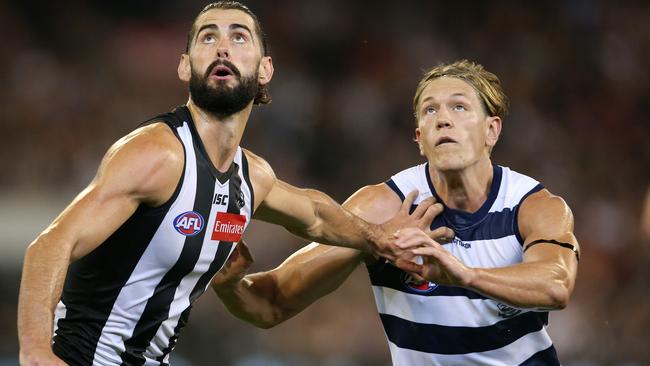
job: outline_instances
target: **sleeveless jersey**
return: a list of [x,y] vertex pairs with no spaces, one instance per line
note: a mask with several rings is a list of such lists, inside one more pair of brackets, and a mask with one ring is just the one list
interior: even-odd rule
[[[470,290],[431,283],[416,283],[409,275],[384,261],[367,266],[378,310],[388,341],[393,364],[406,366],[431,365],[559,365],[555,350],[545,328],[548,322],[548,313],[514,308]],[[477,212],[471,213],[446,207],[431,225],[432,230],[443,225],[453,229],[456,235],[452,243],[445,244],[444,248],[469,267],[491,268],[508,266],[521,262],[523,241],[518,231],[517,214],[521,202],[529,195],[543,188],[537,181],[504,167],[494,165],[493,179],[487,200]],[[401,171],[385,183],[396,192],[402,200],[415,188],[420,192],[414,206],[426,198],[433,196],[442,203],[432,184],[427,163]]]
[[253,209],[254,195],[248,172],[248,164],[244,152],[238,147],[234,161],[228,171],[221,173],[213,166],[186,107],[179,107],[172,112],[158,116],[148,122],[165,122],[182,143],[184,150],[184,169],[174,193],[166,203],[159,207],[151,207],[141,204],[130,218],[103,243],[90,253],[70,265],[61,298],[55,311],[53,349],[58,356],[71,365],[168,365],[170,352],[176,344],[179,333],[186,324],[193,303],[207,288],[212,278],[223,266],[250,220]]

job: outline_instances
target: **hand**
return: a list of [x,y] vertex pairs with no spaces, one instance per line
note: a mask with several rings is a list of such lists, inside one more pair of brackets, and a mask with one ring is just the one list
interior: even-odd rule
[[223,267],[215,276],[212,281],[212,286],[215,288],[233,286],[237,284],[245,275],[250,266],[254,263],[254,259],[245,243],[242,239],[237,245],[235,249]]
[[21,366],[69,366],[54,354],[50,348],[40,351],[35,351],[25,352],[21,351],[19,357],[19,362]]
[[436,203],[432,197],[422,200],[413,213],[409,214],[414,201],[418,195],[418,191],[416,190],[409,193],[403,202],[398,212],[392,219],[381,225],[384,235],[376,245],[374,249],[375,254],[391,261],[393,261],[404,254],[404,249],[395,245],[395,240],[400,230],[406,228],[417,228],[424,233],[438,239],[444,238],[450,240],[454,237],[454,232],[447,228],[439,228],[433,231],[429,229],[434,218],[442,212],[443,207],[440,203]]
[[[401,230],[397,235],[396,244],[404,250],[408,250],[408,253],[396,260],[396,266],[401,269],[433,283],[452,286],[469,287],[472,281],[474,274],[473,270],[465,265],[426,233],[418,229],[412,228]],[[421,257],[421,263],[416,263],[413,258]]]

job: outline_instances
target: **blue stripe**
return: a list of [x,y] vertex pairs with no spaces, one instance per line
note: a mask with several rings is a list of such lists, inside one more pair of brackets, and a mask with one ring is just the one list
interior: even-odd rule
[[405,200],[405,196],[397,186],[395,182],[391,179],[389,179],[389,180],[385,182],[399,197],[402,200],[400,201],[404,201]]
[[544,313],[527,312],[512,318],[501,321],[493,325],[484,327],[454,327],[411,322],[391,315],[379,314],[388,339],[399,347],[428,353],[447,354],[464,354],[478,352],[483,352],[500,348],[508,345],[527,334],[542,330],[544,323]]
[[460,229],[451,223],[448,223],[445,216],[445,224],[449,227],[456,227],[454,231],[459,239],[463,241],[491,240],[503,238],[508,236],[515,235],[516,209],[505,208],[501,211],[488,213],[481,221],[471,226],[462,228]]
[[556,350],[552,344],[550,347],[535,354],[525,361],[519,365],[521,366],[560,366],[561,364],[557,356]]
[[427,292],[417,291],[407,286],[405,282],[406,275],[404,271],[386,262],[379,262],[367,266],[372,286],[380,286],[390,288],[402,292],[412,294],[417,294],[423,296],[463,296],[472,299],[490,299],[476,292],[464,288],[440,285],[431,291]]

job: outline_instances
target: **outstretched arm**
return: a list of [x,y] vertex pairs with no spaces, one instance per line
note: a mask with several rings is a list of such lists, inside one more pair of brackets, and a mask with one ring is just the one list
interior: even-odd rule
[[[270,271],[248,275],[242,279],[240,274],[253,260],[248,254],[248,260],[240,259],[223,273],[216,276],[212,284],[215,291],[232,314],[259,327],[269,328],[294,316],[316,300],[336,290],[363,259],[373,260],[368,254],[351,248],[326,246],[322,244],[312,243],[293,254],[278,267]],[[363,187],[342,205],[361,218],[373,223],[383,223],[399,211],[405,216],[415,196],[411,194],[400,207],[400,200],[385,184]],[[427,230],[434,216],[442,210],[442,206],[438,204],[429,209],[424,206],[411,214],[411,224]],[[446,229],[437,231],[431,235],[451,235]]]
[[[350,204],[343,208],[327,195],[319,191],[311,189],[300,189],[277,179],[269,165],[262,159],[247,151],[250,158],[250,170],[256,197],[260,197],[260,203],[254,217],[260,220],[280,225],[295,234],[306,239],[331,245],[347,247],[375,254],[393,261],[403,252],[394,245],[394,232],[403,226],[403,222],[396,220],[380,225],[366,221],[350,211]],[[426,209],[432,202],[422,202]]]
[[18,309],[18,326],[21,365],[64,365],[52,352],[52,333],[53,311],[60,297],[69,263],[86,255],[104,241],[132,215],[140,203],[155,205],[160,204],[170,197],[182,171],[183,163],[182,148],[168,128],[161,125],[152,125],[141,129],[117,142],[106,155],[93,181],[54,221],[51,225],[36,238],[27,249],[23,267]]
[[[397,243],[404,248],[413,248],[412,253],[423,257],[425,263],[421,265],[405,260],[398,260],[398,267],[417,274],[432,282],[471,289],[489,297],[519,308],[560,309],[566,307],[574,287],[577,270],[579,247],[573,232],[573,217],[569,208],[562,199],[544,190],[531,195],[523,202],[519,212],[519,228],[524,241],[523,263],[501,268],[471,268],[466,266],[440,245],[423,234],[413,230],[403,230]],[[575,251],[569,248],[573,246]]]

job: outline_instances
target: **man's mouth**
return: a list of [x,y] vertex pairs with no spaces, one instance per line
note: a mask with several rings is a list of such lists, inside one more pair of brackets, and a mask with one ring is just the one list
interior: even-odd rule
[[212,70],[209,76],[218,79],[226,79],[230,77],[234,76],[234,74],[232,70],[228,67],[224,65],[216,65]]
[[449,137],[442,137],[438,139],[435,145],[436,147],[445,144],[455,143],[458,142]]

